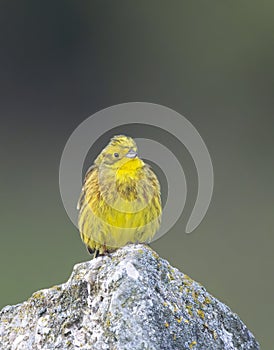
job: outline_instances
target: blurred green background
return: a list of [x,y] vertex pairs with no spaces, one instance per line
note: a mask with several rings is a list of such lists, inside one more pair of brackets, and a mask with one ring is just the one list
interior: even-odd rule
[[[18,1],[2,0],[0,6],[0,71],[1,159],[0,244],[1,306],[18,303],[28,298],[34,291],[67,281],[74,264],[90,258],[81,242],[77,231],[67,216],[61,201],[58,184],[59,161],[67,139],[80,122],[100,109],[119,103],[134,101],[152,102],[167,106],[184,115],[196,128],[204,139],[212,158],[215,176],[214,194],[207,215],[198,228],[190,235],[183,233],[197,190],[195,167],[186,151],[179,152],[175,139],[166,137],[163,142],[182,159],[190,192],[184,214],[170,232],[151,245],[161,256],[199,282],[240,316],[259,341],[263,349],[271,349],[273,345],[274,284],[273,271],[274,254],[273,215],[274,99],[274,1],[139,1],[134,3],[125,1]],[[143,137],[140,131],[131,136]],[[91,153],[90,162],[97,155]]]

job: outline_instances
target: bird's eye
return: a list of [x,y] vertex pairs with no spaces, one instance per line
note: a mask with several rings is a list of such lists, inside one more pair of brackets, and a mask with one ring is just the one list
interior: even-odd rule
[[119,156],[119,154],[118,153],[114,153],[114,157],[118,158]]

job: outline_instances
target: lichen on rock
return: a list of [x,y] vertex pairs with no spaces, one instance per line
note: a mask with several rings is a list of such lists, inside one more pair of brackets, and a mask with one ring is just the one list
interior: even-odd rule
[[253,350],[259,349],[259,345],[252,334],[234,312],[207,292],[205,288],[169,264],[166,260],[162,259],[151,249],[143,245],[128,245],[109,255],[76,265],[69,280],[64,284],[36,292],[24,303],[3,308],[0,314],[0,350],[50,349],[115,350],[182,350],[186,349],[213,350],[217,349],[228,350],[238,349]]

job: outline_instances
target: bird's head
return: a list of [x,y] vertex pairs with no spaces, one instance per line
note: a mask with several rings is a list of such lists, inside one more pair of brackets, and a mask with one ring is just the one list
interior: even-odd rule
[[107,165],[111,166],[115,168],[119,168],[121,167],[130,161],[140,159],[138,158],[137,147],[135,141],[130,137],[123,135],[116,135],[111,139],[109,143],[102,151],[95,160],[95,164],[98,166],[103,165]]

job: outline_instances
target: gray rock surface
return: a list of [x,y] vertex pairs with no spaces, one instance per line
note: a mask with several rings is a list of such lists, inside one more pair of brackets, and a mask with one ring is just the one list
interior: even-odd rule
[[24,303],[12,306],[7,306],[0,312],[0,350],[53,349],[92,349],[101,350],[108,349],[119,350],[144,349],[158,350],[203,349],[207,350],[260,349],[258,344],[251,333],[236,315],[225,305],[206,292],[205,288],[169,264],[166,260],[162,259],[151,249],[142,245],[131,245],[120,249],[110,255],[76,265],[68,282],[58,286],[36,292]]

